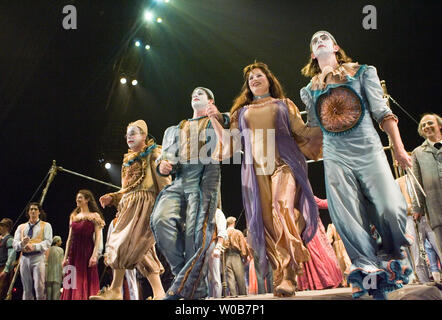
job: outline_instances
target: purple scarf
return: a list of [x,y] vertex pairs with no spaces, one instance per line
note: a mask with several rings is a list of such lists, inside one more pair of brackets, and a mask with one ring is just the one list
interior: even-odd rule
[[[276,126],[275,130],[276,142],[280,157],[291,169],[298,185],[301,187],[298,208],[305,220],[306,224],[305,228],[301,235],[305,243],[309,242],[315,235],[317,228],[317,220],[319,216],[318,208],[308,179],[306,159],[299,149],[290,130],[290,125],[287,105],[282,101],[277,102],[279,110],[276,119]],[[242,134],[242,144],[244,148],[244,156],[248,161],[243,161],[241,170],[243,205],[245,209],[248,231],[248,241],[252,248],[258,253],[261,270],[267,270],[265,237],[260,196],[259,189],[253,164],[251,144],[250,130],[243,130],[248,128],[247,123],[244,117],[245,108],[241,108],[239,112],[239,129]],[[293,260],[294,261],[293,253],[290,253]]]

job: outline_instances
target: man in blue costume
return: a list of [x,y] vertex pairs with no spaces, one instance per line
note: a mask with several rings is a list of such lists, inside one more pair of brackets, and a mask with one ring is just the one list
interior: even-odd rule
[[[311,60],[302,70],[302,74],[312,78],[309,84],[301,90],[301,98],[305,105],[308,113],[308,127],[319,126],[323,133],[323,152],[326,189],[330,215],[343,241],[352,262],[348,279],[353,289],[353,297],[357,298],[367,293],[378,299],[386,299],[388,292],[401,288],[403,283],[408,283],[409,268],[403,268],[399,260],[403,258],[401,247],[408,246],[409,242],[405,236],[407,206],[399,187],[395,182],[379,137],[372,122],[371,115],[377,121],[381,129],[387,133],[391,139],[398,164],[405,169],[411,167],[411,159],[404,148],[397,125],[398,120],[386,103],[375,67],[351,62],[332,35],[325,31],[319,31],[312,36],[310,44]],[[370,235],[370,224],[374,225],[381,238],[380,246]]]
[[[206,269],[204,265],[207,251],[210,245],[215,227],[215,214],[219,200],[220,180],[220,165],[211,159],[211,152],[216,146],[216,137],[211,122],[206,113],[207,106],[214,103],[214,96],[211,90],[201,87],[196,87],[192,94],[193,118],[181,121],[177,126],[170,127],[164,132],[163,143],[163,152],[158,162],[157,171],[163,175],[175,174],[175,178],[172,184],[168,186],[158,195],[151,219],[151,225],[158,247],[166,258],[175,277],[173,282],[166,295],[166,300],[189,299],[200,299],[206,297],[208,292],[204,278]],[[229,127],[229,116],[220,114],[220,121],[225,127]]]

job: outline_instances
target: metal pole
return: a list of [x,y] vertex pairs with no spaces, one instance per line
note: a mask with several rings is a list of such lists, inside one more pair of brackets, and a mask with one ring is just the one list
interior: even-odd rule
[[48,189],[54,178],[57,172],[56,160],[53,160],[53,163],[49,171],[49,177],[45,187],[42,192],[42,194],[39,204],[40,202],[40,206],[42,206],[46,196]]
[[[393,165],[395,176],[396,179],[400,177],[401,176],[398,170],[398,168],[394,152],[392,142],[390,136],[388,136],[389,146],[390,151],[391,153]],[[383,90],[383,98],[387,99],[386,100],[387,105],[390,109],[389,99],[389,95],[388,94],[385,80],[382,80],[380,83]]]
[[92,181],[100,183],[111,187],[115,188],[119,190],[121,188],[117,186],[109,183],[104,182],[94,178],[86,176],[82,174],[77,173],[63,168],[58,166],[57,168],[58,170],[73,174],[74,175],[76,175]]

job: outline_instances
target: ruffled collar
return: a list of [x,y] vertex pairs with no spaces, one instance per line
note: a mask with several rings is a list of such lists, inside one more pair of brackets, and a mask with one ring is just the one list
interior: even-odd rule
[[102,229],[105,225],[105,223],[98,214],[94,214],[90,213],[89,214],[78,217],[78,214],[74,215],[72,219],[72,222],[87,221],[93,222],[95,224],[101,227]]
[[253,108],[265,106],[265,105],[277,103],[277,102],[282,101],[282,99],[274,98],[270,99],[269,99],[261,103],[254,103],[246,105],[243,107],[249,108]]
[[312,78],[312,89],[316,90],[321,88],[321,90],[325,88],[327,84],[327,76],[331,73],[331,77],[335,79],[335,81],[340,82],[346,80],[348,76],[352,77],[356,74],[360,67],[360,66],[357,62],[353,63],[354,62],[345,63],[340,65],[334,69],[330,66],[325,67],[320,74],[318,74]]
[[127,167],[131,165],[136,161],[147,156],[148,155],[157,147],[157,144],[153,142],[152,138],[151,140],[149,140],[147,145],[142,150],[138,152],[134,152],[129,149],[128,153],[126,154],[124,158],[123,165]]

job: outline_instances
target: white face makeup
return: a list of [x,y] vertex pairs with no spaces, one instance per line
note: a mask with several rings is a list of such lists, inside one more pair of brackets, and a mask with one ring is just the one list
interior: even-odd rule
[[140,128],[136,126],[130,126],[127,128],[126,139],[127,145],[128,145],[130,149],[136,149],[139,145],[143,143],[144,139],[144,134],[143,136],[140,132]]
[[207,108],[208,104],[210,99],[208,98],[207,93],[202,89],[198,88],[193,91],[192,96],[191,104],[193,109],[195,110],[199,110]]
[[438,124],[436,117],[432,115],[427,115],[422,118],[422,119],[420,123],[421,129],[426,139],[430,139],[432,141],[438,141],[442,138],[440,132],[441,128]]
[[314,56],[316,57],[320,57],[322,55],[329,54],[335,52],[334,47],[334,43],[333,41],[327,34],[323,33],[318,33],[316,34],[315,34],[311,42],[312,51]]
[[259,68],[254,68],[256,69],[251,70],[248,76],[248,84],[250,89],[255,96],[260,96],[269,93],[269,89],[270,85],[268,80],[264,72]]

